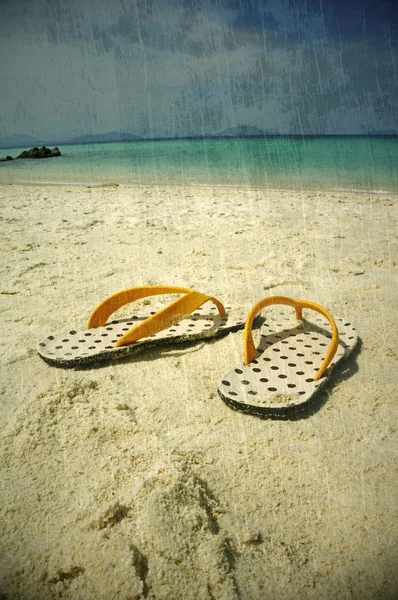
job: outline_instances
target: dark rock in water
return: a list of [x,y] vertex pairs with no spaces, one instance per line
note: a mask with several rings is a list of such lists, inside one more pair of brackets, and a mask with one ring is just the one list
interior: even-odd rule
[[34,147],[34,148],[22,152],[17,158],[39,158],[39,149],[38,147]]
[[41,148],[35,147],[29,150],[23,152],[16,158],[46,158],[50,157],[61,156],[60,150],[56,147],[52,150],[44,146]]
[[[61,153],[57,146],[52,149],[43,146],[42,148],[34,147],[29,150],[24,151],[16,158],[20,159],[29,158],[35,159],[38,158],[47,158],[52,157],[61,156]],[[5,159],[4,158],[0,159],[0,162],[15,160],[11,156],[7,155]]]
[[44,146],[40,149],[39,153],[39,157],[41,158],[45,158],[51,156],[52,156],[51,150],[48,148]]

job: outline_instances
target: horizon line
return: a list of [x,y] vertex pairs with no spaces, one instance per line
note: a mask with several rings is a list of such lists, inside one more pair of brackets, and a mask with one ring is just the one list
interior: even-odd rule
[[[31,143],[40,144],[75,145],[109,143],[165,141],[216,139],[246,139],[289,138],[296,139],[334,137],[398,137],[398,132],[382,133],[377,132],[357,133],[278,133],[238,134],[234,135],[221,133],[217,134],[202,134],[171,136],[142,137],[135,134],[128,134],[126,131],[126,136],[132,135],[136,139],[128,139],[128,137],[118,139],[88,140],[85,141],[84,138],[94,137],[99,137],[107,134],[90,134],[78,136],[65,141],[54,139],[47,141],[44,139],[36,139]],[[2,149],[13,148],[21,148],[26,146],[26,143],[19,145],[1,145],[2,138],[0,138],[0,146]],[[79,137],[84,139],[77,141]],[[22,134],[10,134],[13,135],[24,135]]]

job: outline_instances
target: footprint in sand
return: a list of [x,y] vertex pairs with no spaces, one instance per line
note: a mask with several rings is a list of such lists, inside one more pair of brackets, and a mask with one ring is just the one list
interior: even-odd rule
[[147,479],[141,491],[146,492],[142,507],[140,522],[140,531],[142,536],[141,551],[148,557],[145,572],[146,598],[159,600],[171,597],[198,600],[234,600],[239,598],[234,578],[231,557],[233,553],[222,533],[214,515],[217,508],[217,502],[207,490],[206,485],[186,470],[171,471],[167,468],[160,468],[154,477]]

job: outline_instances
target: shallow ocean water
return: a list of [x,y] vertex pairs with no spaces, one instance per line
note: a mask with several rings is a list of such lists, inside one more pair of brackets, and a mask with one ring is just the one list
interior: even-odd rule
[[[0,183],[64,183],[87,184],[112,182],[127,185],[223,185],[283,189],[324,190],[348,190],[390,192],[398,190],[398,137],[338,136],[306,138],[281,137],[258,139],[209,139],[142,141],[77,145],[60,145],[61,157],[38,160],[27,159],[0,163]],[[0,153],[1,158],[8,154],[16,158],[22,149],[2,149]]]

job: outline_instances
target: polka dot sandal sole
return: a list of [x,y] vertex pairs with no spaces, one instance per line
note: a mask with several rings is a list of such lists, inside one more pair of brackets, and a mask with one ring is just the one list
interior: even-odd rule
[[[208,302],[183,319],[178,323],[151,336],[140,340],[131,345],[126,346],[114,347],[118,339],[134,326],[152,316],[161,307],[157,306],[139,312],[128,318],[110,321],[103,326],[85,330],[68,330],[55,335],[50,335],[39,343],[37,348],[40,355],[48,364],[67,368],[93,365],[98,363],[121,358],[151,348],[167,345],[193,341],[221,336],[240,329],[244,327],[244,319],[232,320],[228,317],[220,317],[215,306]],[[230,306],[225,308],[230,311]]]
[[353,326],[345,320],[336,318],[335,323],[339,331],[339,340],[336,352],[328,367],[326,374],[318,380],[314,379],[331,341],[330,325],[325,317],[315,316],[309,320],[304,319],[298,324],[292,312],[287,313],[285,309],[272,319],[268,319],[260,328],[260,343],[256,349],[257,357],[246,366],[242,363],[227,373],[222,379],[218,392],[223,401],[232,409],[264,418],[276,419],[290,416],[305,409],[308,402],[321,388],[328,381],[328,377],[337,364],[353,350],[358,340],[357,334]]

